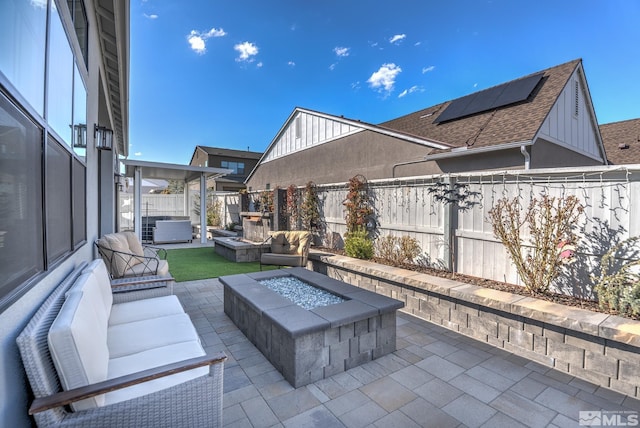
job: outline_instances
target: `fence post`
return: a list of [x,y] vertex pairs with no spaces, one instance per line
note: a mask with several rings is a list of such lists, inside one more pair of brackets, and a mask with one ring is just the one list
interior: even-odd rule
[[273,230],[278,231],[287,230],[286,200],[286,190],[278,188],[273,190],[274,195],[273,196],[274,209],[273,216]]
[[[444,252],[443,256],[445,268],[450,272],[454,272],[455,246],[455,231],[456,227],[454,214],[456,210],[455,203],[449,203],[445,201],[443,203],[443,230]],[[453,179],[448,175],[444,177],[443,182],[447,185],[447,189],[449,192],[453,190],[454,186]]]

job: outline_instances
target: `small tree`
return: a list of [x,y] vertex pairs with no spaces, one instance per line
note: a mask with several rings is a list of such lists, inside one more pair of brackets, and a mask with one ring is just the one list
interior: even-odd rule
[[302,203],[300,213],[303,229],[312,232],[317,232],[320,227],[321,219],[319,208],[319,204],[315,182],[309,181],[306,185],[304,190]]
[[[557,198],[544,195],[539,199],[533,198],[524,213],[518,197],[511,199],[505,198],[499,199],[489,212],[489,218],[495,235],[505,246],[526,288],[532,294],[547,293],[554,279],[559,276],[561,265],[569,260],[577,239],[574,231],[585,209],[575,196]],[[522,234],[524,226],[528,226],[532,248],[526,248],[522,241]]]
[[360,227],[366,228],[369,219],[373,213],[373,208],[371,207],[367,190],[367,183],[365,178],[361,175],[356,175],[349,180],[348,185],[348,192],[346,198],[343,203],[346,209],[346,219],[347,235],[353,232]]
[[286,212],[289,222],[289,226],[292,231],[297,229],[298,220],[300,216],[299,212],[298,203],[299,205],[298,188],[293,184],[288,186],[286,193]]

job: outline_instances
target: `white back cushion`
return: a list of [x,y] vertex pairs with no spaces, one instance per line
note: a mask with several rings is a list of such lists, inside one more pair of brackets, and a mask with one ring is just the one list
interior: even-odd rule
[[100,293],[108,316],[110,312],[113,302],[113,297],[110,279],[105,262],[100,258],[92,261],[85,269],[82,273],[93,273],[95,281]]
[[[69,293],[58,315],[51,326],[48,336],[48,342],[52,358],[62,385],[65,390],[71,389],[106,380],[108,371],[109,353],[107,346],[106,327],[99,319],[90,295],[79,290]],[[74,410],[84,410],[104,405],[104,395],[82,400],[71,405]],[[91,274],[83,274],[79,279],[88,278]]]

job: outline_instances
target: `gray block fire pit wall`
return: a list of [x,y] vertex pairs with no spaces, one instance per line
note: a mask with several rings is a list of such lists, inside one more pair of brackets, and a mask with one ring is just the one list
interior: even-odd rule
[[[224,311],[249,340],[253,343],[292,386],[296,388],[331,376],[396,351],[396,311],[404,306],[403,302],[356,287],[303,268],[286,269],[219,277],[224,287]],[[344,298],[343,302],[306,310],[259,282],[260,280],[292,276],[315,287]]]

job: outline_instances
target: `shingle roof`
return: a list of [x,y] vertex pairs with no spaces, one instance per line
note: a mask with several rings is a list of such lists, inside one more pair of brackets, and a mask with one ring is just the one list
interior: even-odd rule
[[225,156],[242,158],[249,159],[260,159],[263,153],[250,151],[228,149],[224,148],[203,146],[196,146],[196,148],[200,148],[206,152],[210,155]]
[[[456,147],[470,146],[474,148],[532,140],[541,126],[572,74],[581,63],[581,58],[542,71],[543,77],[526,101],[442,123],[434,123],[438,116],[452,101],[445,102],[380,124],[379,126],[446,143]],[[536,72],[516,80],[540,73]]]
[[640,118],[629,120],[605,124],[599,126],[608,159],[611,164],[640,164]]

